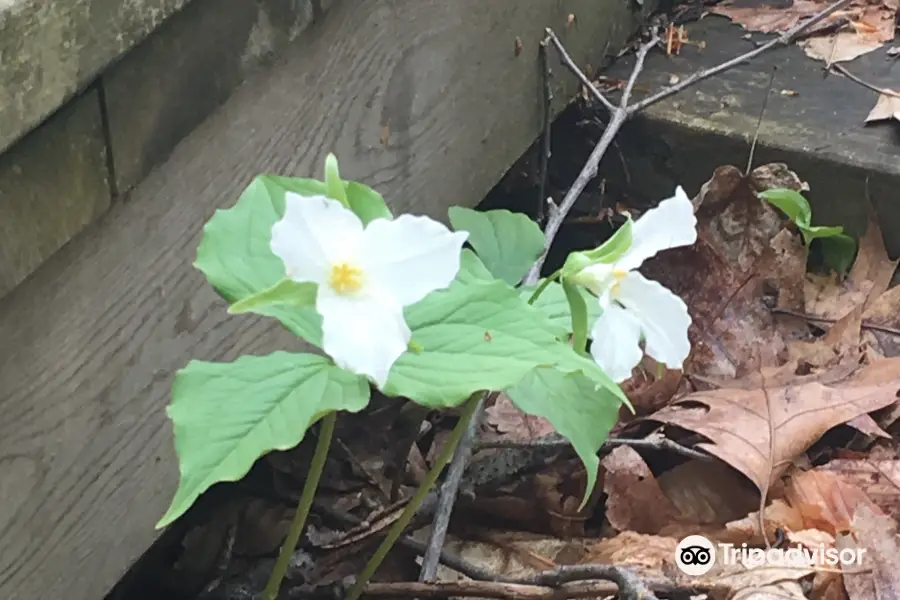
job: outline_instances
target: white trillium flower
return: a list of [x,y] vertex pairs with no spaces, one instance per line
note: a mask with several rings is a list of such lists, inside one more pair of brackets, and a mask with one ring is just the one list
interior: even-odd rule
[[336,200],[323,196],[304,196],[289,192],[285,195],[285,216],[272,227],[271,249],[285,264],[286,276],[295,281],[317,283],[316,309],[323,319],[323,349],[341,368],[369,377],[380,387],[386,383],[391,366],[408,348],[411,332],[404,318],[403,308],[421,300],[431,292],[449,286],[458,273],[462,246],[468,238],[467,232],[452,232],[442,224],[427,217],[404,214],[393,220],[375,219],[364,226],[358,216]]
[[690,344],[687,333],[692,320],[684,302],[664,286],[641,275],[637,269],[647,260],[663,250],[693,244],[697,239],[696,220],[691,201],[679,185],[674,197],[664,200],[656,207],[645,212],[632,226],[632,245],[615,262],[593,265],[582,270],[573,279],[598,297],[603,312],[592,328],[591,353],[596,363],[617,383],[628,379],[643,355],[640,344],[643,338],[646,354],[670,368],[680,369],[690,352]]

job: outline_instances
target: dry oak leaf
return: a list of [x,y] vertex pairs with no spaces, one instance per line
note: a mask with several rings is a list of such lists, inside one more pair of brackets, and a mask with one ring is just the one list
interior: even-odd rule
[[607,495],[606,516],[613,528],[619,531],[631,530],[638,533],[651,534],[658,533],[662,527],[679,518],[679,511],[666,497],[648,466],[638,452],[628,446],[618,446],[600,462],[603,473],[603,492]]
[[751,390],[726,388],[690,394],[645,419],[683,428],[705,436],[710,442],[696,445],[746,475],[761,490],[765,490],[790,465],[792,460],[803,453],[827,431],[856,417],[888,406],[897,401],[897,393],[900,388],[900,359],[884,359],[861,368],[844,380],[826,385],[814,382]]
[[806,312],[820,318],[839,320],[847,316],[859,305],[868,310],[889,287],[898,262],[890,259],[885,246],[883,235],[873,209],[870,209],[865,234],[859,239],[857,255],[851,268],[846,277],[839,281],[837,275],[822,276],[811,274],[807,275],[804,290]]
[[900,597],[900,542],[897,535],[897,521],[866,507],[860,507],[854,515],[851,529],[853,540],[847,542],[847,546],[863,551],[862,567],[870,572],[858,573],[845,572],[843,576],[845,587],[851,600],[894,600]]
[[818,468],[817,472],[829,472],[839,476],[843,481],[863,491],[870,500],[876,506],[884,513],[900,520],[900,459],[894,458],[879,459],[876,455],[863,459],[835,459]]
[[553,426],[544,418],[526,414],[517,408],[506,395],[501,393],[494,404],[486,409],[486,422],[495,428],[500,435],[496,438],[513,441],[530,441],[555,432]]
[[801,515],[804,528],[819,530],[833,536],[850,529],[850,524],[856,510],[861,506],[866,506],[874,510],[880,511],[863,489],[851,482],[846,481],[837,473],[816,469],[811,471],[794,473],[788,482],[785,491],[785,496],[788,501]]
[[900,121],[900,93],[886,89],[885,92],[890,92],[880,94],[876,103],[865,120],[866,123],[884,120],[895,120]]
[[787,221],[781,213],[757,196],[758,192],[776,187],[800,190],[805,186],[784,164],[775,163],[758,167],[747,177],[735,166],[719,166],[694,200],[698,222],[698,240],[693,246],[673,249],[645,263],[642,272],[671,290],[686,302],[693,321],[689,333],[692,344],[692,353],[685,368],[686,372],[707,377],[742,377],[761,367],[779,366],[785,362],[789,341],[809,338],[809,326],[800,319],[773,318],[769,302],[780,308],[798,311],[804,307],[803,281],[806,271],[807,253],[799,235],[785,228]]

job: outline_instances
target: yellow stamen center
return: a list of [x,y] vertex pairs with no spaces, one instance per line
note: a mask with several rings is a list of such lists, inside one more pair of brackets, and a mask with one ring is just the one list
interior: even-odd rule
[[620,292],[619,286],[622,279],[624,279],[628,272],[624,270],[618,269],[613,269],[612,274],[614,281],[611,287],[610,293],[613,298],[617,297]]
[[361,269],[346,263],[342,263],[332,267],[329,279],[329,284],[336,293],[343,295],[348,295],[359,291],[362,286],[362,277],[363,273]]

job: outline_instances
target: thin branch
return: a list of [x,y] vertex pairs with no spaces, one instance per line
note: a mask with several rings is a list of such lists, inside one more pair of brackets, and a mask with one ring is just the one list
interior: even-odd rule
[[579,80],[604,107],[611,113],[615,111],[616,107],[598,90],[594,84],[581,70],[574,62],[561,42],[553,31],[548,28],[546,31],[547,39],[553,44],[560,56],[561,60]]
[[[823,317],[783,308],[773,307],[769,311],[774,314],[781,314],[800,318],[811,322],[815,322],[831,324],[835,324],[837,319]],[[860,328],[888,334],[900,337],[900,329],[893,327],[873,323],[867,320],[863,320]]]
[[836,71],[845,76],[849,79],[862,86],[881,95],[892,96],[890,97],[900,98],[900,93],[894,91],[890,89],[879,87],[866,81],[851,73],[842,65],[836,63],[831,65],[829,69]]
[[[560,588],[499,582],[471,581],[424,583],[370,583],[366,588],[363,595],[367,597],[408,597],[431,598],[461,597],[488,598],[507,600],[561,600],[581,598],[599,598],[611,596],[617,593],[618,589],[614,583],[602,581],[566,585]],[[705,586],[698,586],[689,590],[685,588],[679,588],[668,582],[660,582],[652,587],[655,592],[663,594],[683,593],[711,589]],[[290,593],[290,600],[310,597],[306,595]],[[646,599],[655,598],[652,592]]]
[[654,600],[656,597],[640,579],[630,569],[604,564],[588,564],[584,565],[567,565],[534,574],[516,578],[510,582],[520,584],[549,586],[557,589],[565,584],[577,581],[598,580],[610,581],[616,584],[619,598],[623,600]]
[[[639,48],[634,68],[622,94],[619,106],[612,108],[610,121],[579,175],[566,194],[558,208],[548,221],[545,231],[545,247],[542,255],[532,267],[525,279],[526,284],[533,284],[539,279],[541,269],[560,227],[577,199],[590,181],[596,175],[599,163],[623,124],[629,116],[628,103],[638,75],[642,71],[645,59],[650,50],[657,45],[660,39],[658,33],[654,31],[650,40]],[[587,79],[577,66],[571,65],[582,82]],[[603,96],[588,80],[588,86],[598,98]],[[551,30],[546,30],[552,41],[556,37]]]
[[542,227],[547,217],[547,188],[549,173],[549,161],[551,153],[551,136],[553,91],[551,82],[552,72],[550,67],[547,43],[549,38],[545,38],[540,45],[540,52],[543,70],[543,129],[539,160],[539,187],[537,211],[537,221]]
[[629,116],[641,111],[654,104],[685,89],[699,81],[703,80],[732,68],[757,56],[777,46],[790,44],[800,35],[835,12],[844,8],[850,4],[851,0],[840,0],[786,32],[764,44],[748,52],[714,67],[697,72],[676,84],[665,88],[655,94],[636,103],[628,108]]
[[497,397],[497,392],[485,393],[481,397],[465,432],[457,447],[449,466],[446,478],[440,488],[438,504],[432,524],[432,528],[418,581],[424,582],[433,581],[436,577],[437,569],[449,526],[449,522],[464,472],[471,456],[474,441],[485,411],[486,404]]
[[[684,446],[667,438],[660,437],[651,439],[608,438],[597,452],[606,453],[619,446],[625,446],[660,451],[669,451],[693,459],[705,461],[714,460],[710,455]],[[476,445],[478,450],[488,449],[556,448],[562,450],[572,445],[566,438],[551,436],[546,437],[528,441],[498,440],[480,442]]]

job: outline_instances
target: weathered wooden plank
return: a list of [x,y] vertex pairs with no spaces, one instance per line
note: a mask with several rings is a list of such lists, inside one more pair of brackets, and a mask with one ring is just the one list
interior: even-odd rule
[[6,0],[0,3],[0,151],[5,149],[48,116],[78,91],[85,88],[103,68],[138,42],[170,15],[181,8],[189,0],[54,0]]
[[91,91],[72,102],[6,152],[0,155],[0,298],[23,280],[46,259],[107,209],[110,203],[105,146],[98,93]]
[[177,143],[224,101],[252,70],[280,51],[312,23],[314,11],[312,0],[286,3],[282,0],[242,0],[230,3],[224,11],[220,0],[194,0],[155,31],[102,76],[117,193],[124,193],[144,178],[154,166],[166,158]]
[[[123,202],[115,205],[90,231],[73,241],[0,302],[0,590],[0,597],[15,600],[62,597],[83,600],[99,598],[154,539],[153,525],[170,500],[177,476],[170,429],[163,415],[173,373],[190,359],[232,359],[240,353],[261,353],[298,344],[270,321],[227,317],[222,304],[191,265],[202,224],[216,208],[230,205],[252,176],[261,171],[305,175],[319,173],[325,153],[335,151],[347,177],[366,181],[383,192],[393,207],[444,217],[448,204],[476,204],[534,138],[541,122],[538,42],[546,25],[557,29],[577,60],[597,63],[604,48],[617,49],[632,27],[632,14],[621,0],[547,0],[423,2],[416,0],[367,0],[333,3],[323,22],[298,39],[275,67],[250,79]],[[557,69],[557,107],[574,89],[574,81]],[[565,29],[569,13],[577,15],[577,25]],[[514,52],[516,36],[523,41],[521,54]]]

